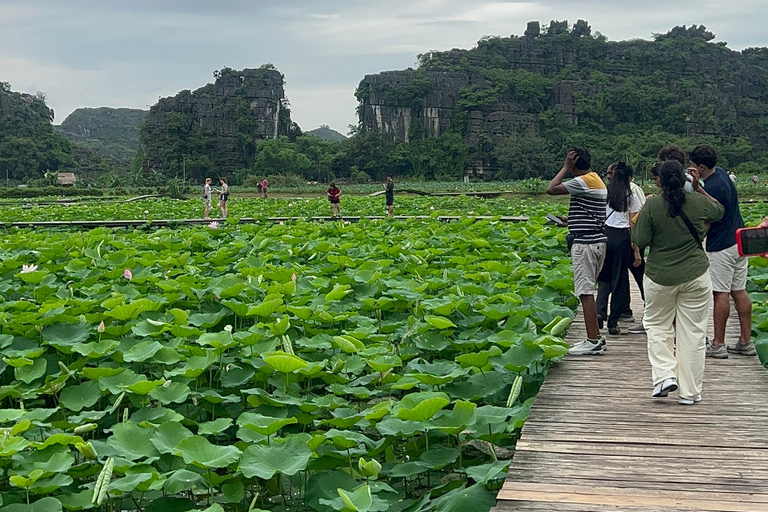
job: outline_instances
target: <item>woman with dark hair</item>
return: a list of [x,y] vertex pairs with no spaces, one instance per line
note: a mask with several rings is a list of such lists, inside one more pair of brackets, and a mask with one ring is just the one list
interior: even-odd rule
[[332,215],[334,219],[340,217],[340,200],[341,190],[336,186],[335,182],[331,182],[329,187],[327,191],[327,195],[331,205]]
[[219,206],[221,217],[225,219],[228,215],[228,211],[227,202],[230,195],[226,178],[222,177],[220,179],[220,187],[222,187],[218,190],[219,198]]
[[[606,209],[605,231],[608,239],[605,262],[598,277],[598,321],[600,325],[607,316],[609,334],[615,335],[622,334],[618,324],[619,319],[629,304],[629,283],[628,272],[630,265],[639,265],[641,259],[636,247],[632,246],[630,234],[632,220],[641,208],[630,187],[631,177],[633,173],[631,167],[622,161],[609,166],[608,173],[610,180],[607,187],[608,199]],[[610,294],[610,315],[606,315],[608,307],[608,294]]]
[[700,186],[697,170],[690,170],[692,189],[698,193],[688,194],[683,190],[687,180],[683,166],[677,160],[668,160],[657,169],[662,193],[649,199],[641,211],[632,233],[632,241],[641,249],[650,248],[646,263],[644,283],[646,306],[643,324],[647,332],[649,359],[652,366],[653,386],[652,397],[666,397],[672,391],[678,390],[679,404],[690,405],[700,401],[705,360],[705,331],[712,309],[712,286],[708,270],[708,260],[701,243],[706,233],[706,223],[721,219],[725,209]]

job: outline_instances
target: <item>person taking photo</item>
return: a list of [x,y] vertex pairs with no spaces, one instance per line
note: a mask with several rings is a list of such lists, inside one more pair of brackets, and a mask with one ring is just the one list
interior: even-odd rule
[[[570,195],[568,221],[569,237],[572,242],[571,251],[575,294],[579,297],[582,307],[587,336],[584,340],[574,345],[568,352],[573,355],[602,355],[606,349],[605,338],[599,335],[595,294],[596,281],[605,260],[607,239],[604,230],[606,211],[607,189],[600,176],[591,169],[591,156],[586,148],[577,147],[568,152],[563,166],[547,187],[547,195]],[[563,182],[569,174],[574,177],[570,180]]]

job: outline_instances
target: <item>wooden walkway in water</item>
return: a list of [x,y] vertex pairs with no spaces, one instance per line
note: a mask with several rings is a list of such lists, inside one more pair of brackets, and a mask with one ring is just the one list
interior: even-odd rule
[[[59,227],[95,228],[102,227],[113,228],[150,226],[155,227],[189,225],[201,225],[205,226],[215,221],[221,226],[227,219],[213,218],[211,219],[163,219],[103,220],[44,221],[27,221],[0,223],[0,227],[32,228]],[[384,220],[390,218],[386,216],[344,216],[340,217],[322,216],[313,216],[309,217],[284,217],[242,218],[238,219],[238,224],[294,222],[298,221],[319,222],[331,222],[335,221],[358,222],[362,220]],[[450,222],[470,219],[476,221],[488,220],[507,223],[512,222],[527,222],[530,218],[523,216],[393,216],[393,220],[437,220],[441,222]]]
[[[651,372],[644,335],[608,336],[608,350],[604,356],[569,356],[550,372],[531,409],[494,512],[587,512],[768,511],[768,371],[761,366],[757,357],[730,356],[727,360],[707,359],[702,402],[692,406],[679,406],[676,392],[664,399],[651,399]],[[580,312],[566,340],[573,344],[586,336]],[[738,323],[733,310],[727,329],[726,341],[738,338]],[[638,322],[642,316],[642,303],[636,290],[632,306]],[[631,324],[620,324],[625,331]]]

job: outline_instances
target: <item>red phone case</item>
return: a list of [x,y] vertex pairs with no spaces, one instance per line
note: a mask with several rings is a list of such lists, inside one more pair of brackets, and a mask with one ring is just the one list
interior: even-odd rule
[[755,256],[768,255],[768,253],[759,253],[755,254],[751,253],[745,253],[745,251],[742,242],[742,232],[752,230],[764,230],[767,228],[740,228],[736,230],[736,238],[738,251],[739,255],[743,257],[750,256]]

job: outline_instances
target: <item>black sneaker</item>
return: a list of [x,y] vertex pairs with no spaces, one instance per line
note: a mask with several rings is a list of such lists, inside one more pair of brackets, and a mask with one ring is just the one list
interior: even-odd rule
[[618,326],[609,327],[608,330],[609,334],[612,335],[619,335],[621,334],[621,330],[619,326],[617,325]]
[[597,315],[598,326],[601,331],[604,327],[604,319],[602,315],[600,314]]

